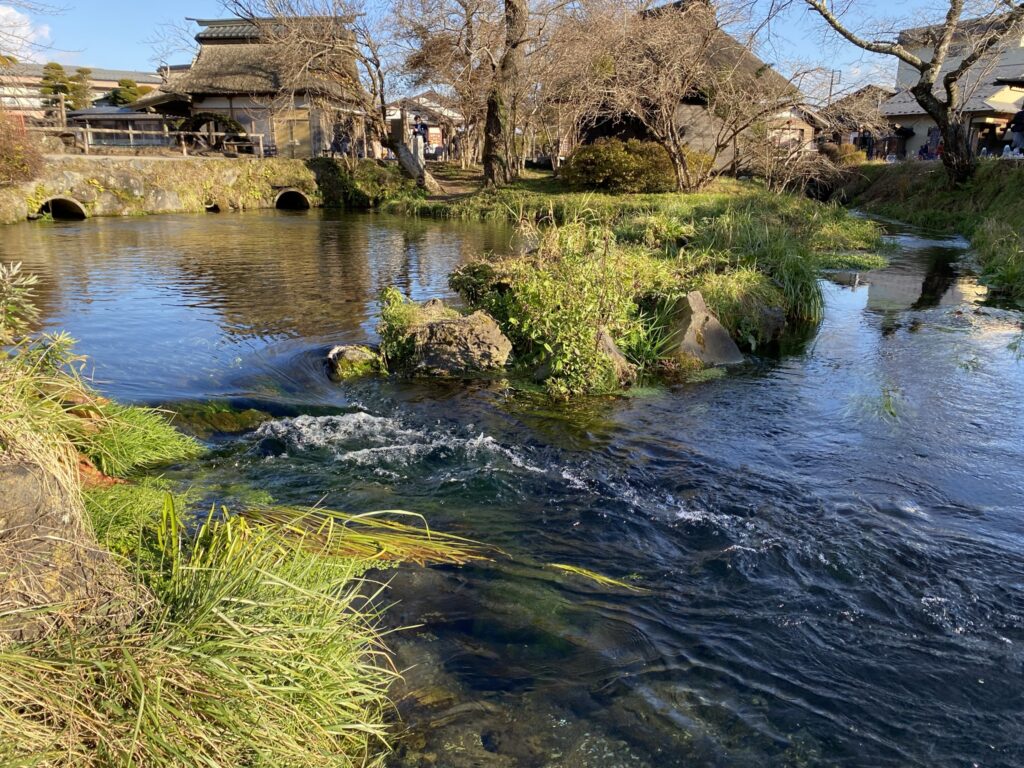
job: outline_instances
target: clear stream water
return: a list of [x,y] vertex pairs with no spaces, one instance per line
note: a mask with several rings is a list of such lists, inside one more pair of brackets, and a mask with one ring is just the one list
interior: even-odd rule
[[[270,409],[277,417],[250,434],[215,440],[210,458],[170,473],[227,500],[259,487],[281,500],[359,511],[399,508],[423,512],[435,526],[495,544],[509,557],[467,568],[402,569],[393,573],[387,622],[411,628],[390,637],[407,679],[396,693],[406,732],[392,761],[394,766],[1024,766],[1024,364],[1010,345],[1020,333],[1019,314],[982,306],[984,290],[957,269],[964,242],[894,233],[893,266],[859,281],[824,282],[828,312],[818,331],[779,356],[758,358],[724,378],[563,407],[492,384],[369,381],[335,386],[324,375],[322,356],[330,344],[373,340],[378,289],[395,282],[417,299],[449,294],[445,276],[461,261],[484,251],[509,249],[512,233],[504,227],[408,221],[380,216],[270,212],[26,224],[2,229],[0,255],[41,273],[45,324],[77,336],[103,391],[138,403],[218,399]],[[551,562],[581,566],[636,585],[636,593],[551,569]]]

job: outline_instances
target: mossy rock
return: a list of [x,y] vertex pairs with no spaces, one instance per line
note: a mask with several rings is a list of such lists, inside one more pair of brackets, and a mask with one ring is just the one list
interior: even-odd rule
[[256,409],[235,409],[223,403],[184,403],[171,406],[173,424],[180,429],[197,437],[204,438],[217,434],[235,434],[252,430],[272,417],[269,413]]
[[333,348],[327,355],[329,376],[336,381],[342,381],[376,375],[385,372],[385,367],[380,355],[369,347],[356,345],[341,345]]

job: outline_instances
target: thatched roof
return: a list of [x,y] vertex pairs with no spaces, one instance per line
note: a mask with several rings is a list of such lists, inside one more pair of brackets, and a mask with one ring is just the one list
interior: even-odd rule
[[[984,37],[994,32],[1004,32],[1011,24],[1011,14],[998,14],[979,18],[963,19],[958,22],[954,30],[953,43],[960,43],[967,39],[976,39]],[[937,42],[945,24],[937,24],[903,30],[899,33],[898,40],[899,44],[910,48],[923,47],[933,47]],[[1018,30],[1022,27],[1018,24]]]
[[[756,55],[745,45],[723,29],[715,19],[714,43],[709,49],[709,59],[715,65],[725,70],[735,69],[736,75],[759,80],[763,85],[762,91],[776,96],[781,93],[789,92],[794,96],[798,95],[798,89],[786,78]],[[656,18],[666,13],[685,11],[692,7],[701,8],[706,7],[709,13],[714,14],[714,4],[709,0],[676,0],[675,2],[642,11],[641,15],[648,18]]]
[[[266,20],[223,19],[197,21],[203,29],[195,36],[201,48],[188,71],[172,77],[161,89],[164,93],[179,94],[186,97],[242,95],[260,97],[277,97],[291,92],[308,94],[345,103],[358,101],[351,91],[359,81],[354,52],[342,63],[345,74],[346,86],[339,83],[337,77],[311,71],[296,74],[288,63],[287,40],[289,28]],[[310,23],[325,23],[324,20],[311,19]],[[329,22],[341,24],[340,20],[329,19]]]
[[259,43],[234,43],[202,46],[193,65],[187,72],[168,83],[168,89],[176,93],[191,95],[224,95],[235,94],[258,95],[271,95],[279,93],[285,86],[281,68],[275,64],[266,45]]

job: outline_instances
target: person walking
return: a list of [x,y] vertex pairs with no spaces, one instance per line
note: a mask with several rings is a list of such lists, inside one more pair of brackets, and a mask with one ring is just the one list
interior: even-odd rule
[[1024,108],[1016,113],[1010,122],[1009,126],[1012,138],[1011,146],[1013,150],[1024,150]]

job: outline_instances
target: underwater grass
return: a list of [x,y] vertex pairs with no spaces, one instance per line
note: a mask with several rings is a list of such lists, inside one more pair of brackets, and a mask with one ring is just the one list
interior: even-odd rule
[[280,534],[305,545],[312,543],[321,551],[336,557],[355,558],[367,564],[410,562],[422,565],[443,563],[460,565],[489,558],[496,550],[469,539],[431,530],[423,515],[402,510],[387,510],[353,514],[328,509],[277,505],[247,506],[240,514],[250,521],[274,526]]
[[624,589],[635,592],[647,592],[648,590],[633,584],[606,576],[595,571],[577,566],[557,563],[549,563],[547,567],[593,582],[602,586],[618,588]]

